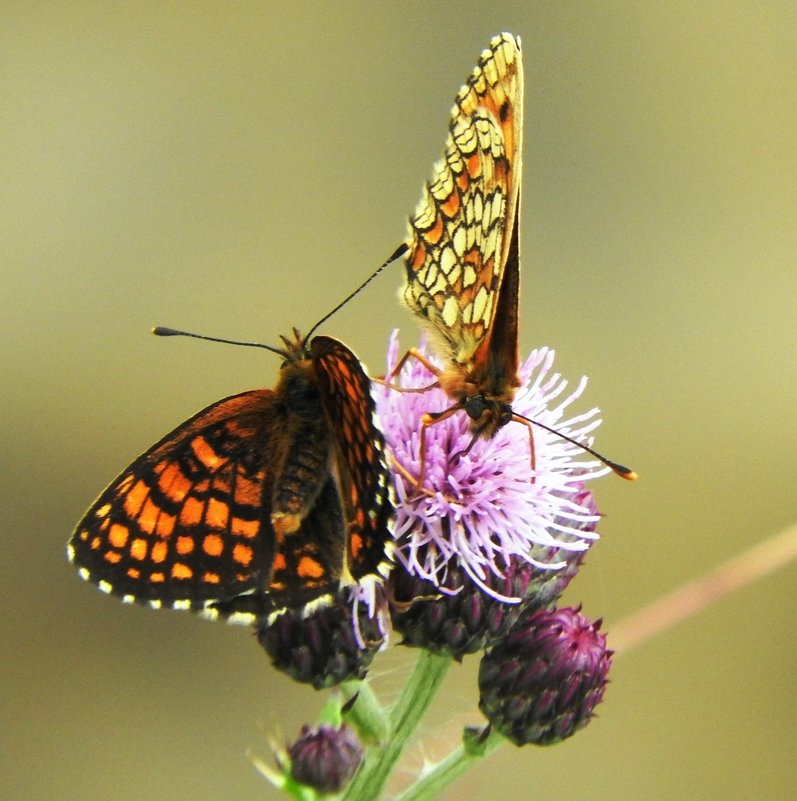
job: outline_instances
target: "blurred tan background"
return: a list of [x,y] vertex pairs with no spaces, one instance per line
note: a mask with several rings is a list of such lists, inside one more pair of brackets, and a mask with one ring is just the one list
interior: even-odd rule
[[[797,5],[784,2],[506,3],[375,4],[191,3],[3,3],[0,12],[3,415],[2,701],[0,797],[11,799],[252,801],[278,797],[247,761],[247,751],[268,755],[267,734],[283,742],[314,717],[324,698],[272,671],[247,630],[119,604],[79,581],[64,557],[65,541],[86,506],[121,467],[195,410],[229,393],[273,384],[278,362],[268,354],[148,336],[153,323],[272,343],[293,325],[307,329],[393,250],[443,143],[452,98],[493,34],[506,29],[522,35],[527,78],[521,331],[523,350],[551,344],[565,375],[592,377],[584,404],[604,410],[597,446],[641,473],[637,486],[608,478],[596,485],[603,535],[568,598],[608,624],[795,521],[797,347]],[[505,748],[443,796],[447,801],[505,796],[523,799],[791,799],[797,782],[797,568],[790,566],[618,660],[599,720],[569,743],[546,750]],[[324,327],[349,343],[377,373],[391,328],[414,341],[416,325],[395,299],[402,269],[397,265]],[[462,724],[478,722],[475,658],[452,670],[414,759],[457,741]],[[375,662],[376,692],[394,698],[413,655],[396,647]]]

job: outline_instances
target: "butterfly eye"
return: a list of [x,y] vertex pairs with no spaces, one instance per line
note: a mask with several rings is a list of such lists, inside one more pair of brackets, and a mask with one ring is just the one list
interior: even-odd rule
[[502,427],[508,424],[512,420],[514,412],[512,408],[509,404],[505,404],[501,407],[499,421],[499,426]]
[[469,417],[474,420],[479,420],[482,416],[487,408],[487,404],[483,395],[479,394],[467,397],[464,401],[464,408]]

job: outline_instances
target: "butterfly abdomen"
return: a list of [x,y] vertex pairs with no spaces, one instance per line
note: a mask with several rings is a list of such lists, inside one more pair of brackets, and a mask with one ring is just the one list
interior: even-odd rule
[[271,442],[279,442],[279,462],[275,464],[271,491],[272,503],[271,520],[278,542],[286,535],[297,531],[308,511],[315,503],[329,476],[331,449],[330,433],[325,419],[320,391],[315,379],[311,363],[307,359],[284,365],[277,392],[282,413],[276,423]]

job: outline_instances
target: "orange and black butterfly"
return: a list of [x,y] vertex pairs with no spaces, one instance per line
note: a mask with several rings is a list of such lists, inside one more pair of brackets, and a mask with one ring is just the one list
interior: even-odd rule
[[490,437],[513,418],[512,403],[518,383],[519,210],[521,165],[523,80],[520,39],[506,32],[494,37],[465,85],[459,90],[452,113],[443,159],[436,165],[410,224],[406,263],[407,281],[402,294],[404,304],[421,319],[446,364],[442,371],[414,350],[409,353],[420,360],[436,375],[438,383],[456,403],[445,411],[424,415],[423,428],[462,409],[470,416],[470,430],[476,436]]
[[[309,343],[294,330],[293,338],[283,337],[284,349],[269,348],[284,358],[276,390],[252,390],[220,400],[190,418],[135,460],[96,500],[79,524],[68,545],[68,555],[83,578],[125,601],[199,611],[210,617],[235,617],[242,621],[286,608],[299,608],[335,593],[341,585],[380,581],[388,571],[393,547],[392,483],[384,440],[378,426],[370,381],[357,357],[341,341],[318,335]],[[177,334],[170,329],[156,329],[156,334]]]
[[[531,424],[545,426],[515,413],[511,407],[518,387],[519,220],[523,115],[523,71],[520,39],[506,32],[495,36],[455,99],[443,159],[437,163],[410,224],[405,261],[407,281],[401,296],[406,306],[420,318],[446,365],[441,370],[413,348],[392,371],[395,376],[408,356],[417,358],[432,372],[438,384],[454,402],[448,409],[423,414],[420,442],[421,468],[418,484],[422,486],[426,428],[463,409],[470,418],[471,448],[479,436],[489,438],[513,419],[529,427],[532,468],[535,452]],[[624,478],[635,479],[634,471],[608,460],[584,444],[576,443]]]

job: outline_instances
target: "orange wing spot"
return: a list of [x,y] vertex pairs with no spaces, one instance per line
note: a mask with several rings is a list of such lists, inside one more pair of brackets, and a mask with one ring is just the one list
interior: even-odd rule
[[239,476],[235,488],[235,504],[245,506],[258,506],[260,502],[261,484],[253,482],[243,476]]
[[160,564],[166,560],[168,553],[168,549],[167,544],[163,541],[158,541],[153,544],[150,555],[151,562]]
[[146,539],[142,538],[136,538],[131,542],[129,551],[131,558],[141,561],[147,558],[147,547],[148,543]]
[[126,571],[127,577],[137,580],[141,578],[141,572],[138,568],[131,567]]
[[316,560],[308,556],[303,556],[299,561],[297,568],[298,575],[302,578],[318,579],[324,576],[325,572],[325,568]]
[[236,562],[244,566],[248,566],[251,564],[253,557],[253,549],[249,546],[238,542],[233,549],[233,557]]
[[228,524],[230,511],[228,504],[212,496],[208,501],[206,516],[206,521],[209,526],[216,529],[226,529]]
[[90,546],[92,550],[96,550],[100,548],[102,541],[100,537],[96,536],[91,540]]
[[149,498],[147,498],[138,516],[137,521],[140,528],[146,533],[151,534],[155,531],[158,525],[158,519],[160,512],[159,507]]
[[223,552],[223,540],[219,535],[213,534],[209,534],[204,537],[202,548],[207,555],[217,557]]
[[285,558],[282,553],[277,553],[273,561],[272,567],[274,571],[280,571],[285,570],[287,566]]
[[437,214],[434,226],[433,226],[424,233],[424,237],[427,242],[432,245],[438,244],[444,232],[443,219]]
[[181,562],[177,562],[172,566],[171,573],[171,577],[177,579],[189,579],[193,577],[193,572],[189,566]]
[[217,473],[213,475],[213,487],[218,497],[227,497],[232,495],[232,486],[226,473]]
[[203,436],[196,436],[191,443],[191,447],[198,460],[206,467],[210,470],[215,470],[227,460],[220,458],[208,441]]
[[176,549],[178,554],[182,555],[186,555],[192,552],[194,548],[194,541],[192,537],[186,536],[179,536],[176,541]]
[[[243,424],[240,419],[238,421],[234,416],[229,418],[225,424],[226,430],[232,438],[244,439],[251,437],[253,430],[251,424]],[[247,403],[245,400],[239,399],[237,403],[239,410],[243,410]]]
[[467,172],[472,179],[476,179],[480,177],[482,173],[482,160],[481,155],[478,153],[471,156],[467,159]]
[[108,563],[113,564],[117,564],[121,561],[122,557],[120,553],[116,551],[106,551],[103,555],[103,557]]
[[192,488],[192,483],[180,474],[178,479],[171,483],[168,493],[165,493],[168,498],[175,503],[179,503],[183,501],[190,492]]
[[155,572],[150,574],[149,579],[150,583],[164,583],[166,579],[165,574],[161,572]]
[[108,534],[108,541],[113,547],[121,549],[125,547],[127,543],[129,535],[129,531],[127,527],[118,523],[112,525]]
[[446,201],[440,207],[441,210],[447,217],[452,218],[459,212],[461,205],[459,193],[453,191]]
[[145,483],[139,479],[133,486],[131,490],[126,495],[124,501],[124,508],[129,517],[134,518],[138,516],[141,509],[149,494],[149,489]]
[[205,506],[202,502],[193,497],[188,497],[185,502],[180,512],[180,522],[185,526],[198,526],[201,522]]
[[105,518],[108,514],[112,508],[111,504],[104,504],[104,505],[95,510],[95,516],[99,518]]
[[202,576],[202,582],[210,584],[220,584],[221,580],[219,574],[212,572],[205,572]]
[[163,467],[158,478],[158,485],[161,491],[171,500],[178,502],[183,499],[190,489],[191,485],[182,472],[178,464],[173,462],[166,462]]
[[360,535],[356,533],[351,533],[349,540],[349,549],[352,557],[357,559],[359,553],[363,546],[363,539]]
[[233,534],[250,539],[256,537],[259,532],[260,528],[259,522],[255,520],[249,521],[234,516],[231,520],[231,530]]
[[156,533],[163,538],[169,538],[173,532],[176,520],[176,516],[167,514],[161,511],[157,521]]
[[126,493],[136,479],[134,475],[130,474],[121,481],[118,486],[117,491],[122,494]]

